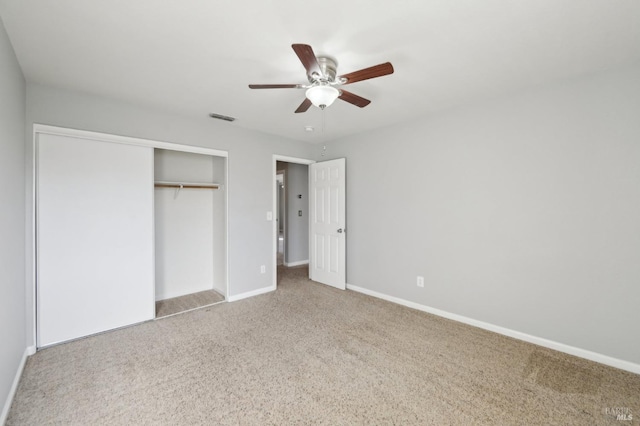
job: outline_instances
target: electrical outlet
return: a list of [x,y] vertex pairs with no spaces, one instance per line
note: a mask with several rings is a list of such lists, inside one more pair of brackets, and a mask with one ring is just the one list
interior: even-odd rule
[[262,274],[266,273],[266,267],[265,265],[261,265],[260,267],[260,271]]
[[421,288],[424,288],[424,277],[420,276],[417,276],[417,286]]

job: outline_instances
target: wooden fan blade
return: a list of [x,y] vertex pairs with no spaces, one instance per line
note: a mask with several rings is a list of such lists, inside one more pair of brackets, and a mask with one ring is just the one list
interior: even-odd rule
[[370,104],[372,102],[369,100],[361,97],[345,90],[341,90],[341,93],[339,97],[342,100],[362,108]]
[[303,85],[297,84],[249,84],[249,88],[254,89],[271,89],[290,88],[299,88],[303,87]]
[[312,102],[307,98],[305,98],[305,99],[295,111],[295,113],[301,113],[305,112],[309,109],[312,104]]
[[311,46],[304,44],[292,44],[292,48],[297,55],[300,60],[307,71],[309,75],[317,74],[318,76],[322,76],[323,74],[321,70],[316,57]]
[[371,67],[340,76],[339,78],[346,79],[346,82],[342,84],[349,84],[360,81],[373,78],[380,77],[386,75],[392,74],[394,71],[392,64],[389,62],[381,64]]

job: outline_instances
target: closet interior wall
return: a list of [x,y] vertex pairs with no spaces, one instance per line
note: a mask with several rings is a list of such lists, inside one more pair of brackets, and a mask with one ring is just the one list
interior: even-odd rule
[[[156,182],[154,206],[155,216],[155,261],[156,301],[172,298],[207,290],[214,290],[226,297],[226,237],[225,176],[226,158],[207,155],[160,149],[155,149],[154,158],[154,178]],[[188,188],[188,183],[219,184],[219,188]],[[157,182],[169,182],[185,184],[184,188],[158,187]]]

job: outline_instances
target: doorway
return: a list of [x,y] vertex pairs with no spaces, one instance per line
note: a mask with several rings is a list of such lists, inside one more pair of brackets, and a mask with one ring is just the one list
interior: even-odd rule
[[277,170],[276,175],[276,198],[277,196],[275,219],[277,222],[277,239],[276,243],[277,257],[277,267],[283,265],[284,261],[284,253],[285,249],[284,244],[284,229],[286,209],[285,208],[284,178],[285,170]]
[[276,286],[282,272],[293,268],[304,269],[308,267],[309,259],[309,165],[315,161],[297,158],[273,155],[273,203],[274,209],[273,232],[273,258],[274,272],[273,281]]
[[278,210],[276,217],[278,232],[278,257],[282,257],[282,263],[278,266],[289,268],[306,266],[309,262],[309,204],[308,165],[279,161],[276,165],[277,172],[276,181],[282,176],[282,184],[278,189],[279,200],[277,204]]
[[[306,276],[315,281],[344,290],[346,286],[346,166],[344,157],[317,163],[312,160],[273,155],[272,184],[277,182],[278,170],[283,170],[284,200],[285,201],[283,227],[283,260],[281,268],[288,270],[298,266],[306,268]],[[273,184],[273,210],[266,215],[273,223],[273,274],[272,279],[273,287],[277,288],[279,276],[278,271],[279,222],[277,218],[278,214],[278,184]],[[287,234],[292,232],[292,222],[295,217],[295,226],[305,225],[304,235],[299,234],[298,249],[302,240],[306,246],[306,251],[292,252],[293,239]],[[291,172],[301,165],[305,166],[302,175],[306,175],[306,183],[297,190],[288,187],[299,179],[291,179]],[[295,200],[295,205],[286,202]],[[272,213],[276,213],[276,218],[272,218]],[[301,260],[300,252],[305,254]]]

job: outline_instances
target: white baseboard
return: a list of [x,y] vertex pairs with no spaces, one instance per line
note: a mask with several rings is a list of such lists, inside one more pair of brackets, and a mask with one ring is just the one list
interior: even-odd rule
[[640,364],[618,359],[602,354],[579,348],[499,326],[452,313],[420,304],[353,285],[347,283],[347,289],[422,311],[500,334],[541,346],[610,366],[637,374],[640,374]]
[[299,261],[293,262],[288,262],[290,263],[284,262],[284,266],[288,267],[292,267],[304,265],[310,264],[308,259],[306,260]]
[[16,372],[14,379],[0,416],[0,425],[5,425],[14,397],[18,387],[27,358],[35,353],[35,346],[31,346],[26,348]]
[[233,302],[247,298],[274,291],[278,288],[275,285],[273,286],[266,287],[251,291],[234,295],[228,297],[228,302]]

